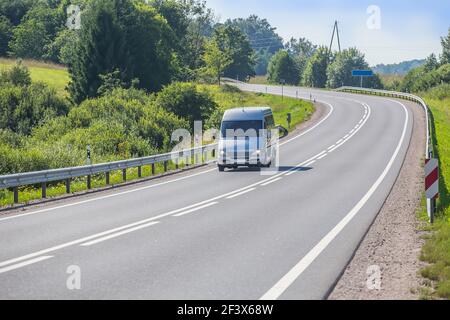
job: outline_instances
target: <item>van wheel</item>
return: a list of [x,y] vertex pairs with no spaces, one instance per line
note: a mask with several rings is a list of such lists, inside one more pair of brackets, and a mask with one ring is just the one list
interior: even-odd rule
[[220,165],[218,165],[219,172],[224,172],[225,167]]

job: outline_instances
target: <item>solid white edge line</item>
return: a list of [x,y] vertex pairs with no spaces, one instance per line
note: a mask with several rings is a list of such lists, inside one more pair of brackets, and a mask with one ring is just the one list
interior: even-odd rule
[[211,202],[213,203],[209,203],[202,206],[198,207],[185,211],[182,212],[174,215],[174,217],[179,217],[205,208],[218,204],[218,202]]
[[319,160],[320,160],[326,157],[327,155],[328,154],[325,154],[321,155],[321,156],[316,159]]
[[325,249],[353,218],[365,204],[383,181],[393,164],[401,148],[405,137],[408,124],[409,116],[407,109],[402,103],[394,100],[390,100],[400,104],[404,110],[406,115],[402,135],[395,151],[387,165],[382,173],[366,194],[363,197],[341,221],[324,237],[284,276],[259,299],[264,300],[277,300],[289,287],[309,266]]
[[20,268],[36,263],[52,258],[54,257],[52,256],[42,256],[37,258],[21,262],[21,263],[11,265],[0,269],[0,274],[14,270]]
[[249,188],[251,189],[247,189],[243,191],[232,195],[227,197],[227,199],[232,199],[239,196],[243,195],[252,191],[256,190],[256,188]]
[[153,222],[141,225],[121,231],[121,232],[114,233],[107,236],[103,237],[81,244],[81,246],[91,246],[98,243],[114,238],[121,236],[125,234],[129,233],[145,228],[158,224],[159,222],[155,221],[157,222]]
[[316,161],[316,160],[312,160],[314,161],[311,161],[304,165],[307,166],[314,164]]

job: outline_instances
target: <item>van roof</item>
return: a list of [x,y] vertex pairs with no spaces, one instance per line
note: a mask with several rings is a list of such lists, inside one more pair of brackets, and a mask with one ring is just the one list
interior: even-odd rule
[[272,111],[270,107],[242,107],[236,108],[226,110],[223,117],[223,121],[233,121],[254,120],[263,120],[265,115],[272,114]]

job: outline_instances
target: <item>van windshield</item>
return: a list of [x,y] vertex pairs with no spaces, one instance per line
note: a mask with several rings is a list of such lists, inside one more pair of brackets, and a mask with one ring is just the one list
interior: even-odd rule
[[[247,120],[245,121],[223,121],[221,128],[221,136],[224,138],[234,138],[234,136],[238,136],[242,135],[242,132],[248,136],[252,136],[254,135],[259,136],[259,132],[262,128],[262,120]],[[233,131],[240,130],[230,137],[229,132],[227,137],[227,130],[234,130]],[[242,129],[241,134],[238,133]],[[255,130],[252,132],[251,131],[251,129]]]

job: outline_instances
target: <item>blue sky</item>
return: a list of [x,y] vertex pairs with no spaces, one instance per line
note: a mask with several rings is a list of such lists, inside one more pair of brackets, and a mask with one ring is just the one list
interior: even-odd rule
[[[244,17],[255,14],[262,18],[266,18],[277,30],[278,34],[286,40],[292,37],[305,37],[317,44],[329,45],[334,20],[338,20],[341,38],[341,43],[343,47],[355,46],[365,53],[368,62],[372,65],[380,63],[392,63],[419,58],[424,58],[433,52],[437,54],[441,53],[440,37],[446,35],[450,24],[450,0],[375,0],[369,1],[361,0],[231,0],[206,0],[208,6],[214,10],[221,22],[229,18]],[[366,9],[371,5],[377,5],[380,10],[380,29],[369,29],[366,22],[370,17]]]

